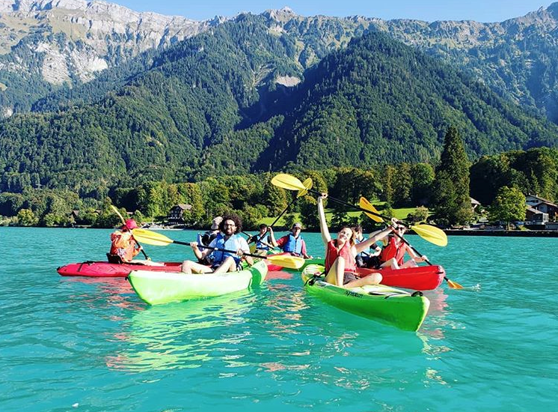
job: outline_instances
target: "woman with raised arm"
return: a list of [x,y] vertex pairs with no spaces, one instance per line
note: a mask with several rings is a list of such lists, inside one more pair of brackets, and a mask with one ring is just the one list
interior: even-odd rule
[[356,274],[356,258],[357,254],[368,248],[375,242],[382,239],[390,233],[392,229],[389,227],[371,234],[368,240],[355,245],[353,232],[349,226],[342,226],[337,235],[337,239],[332,239],[328,228],[324,210],[323,201],[328,195],[324,193],[318,199],[318,212],[322,239],[326,248],[325,270],[326,272],[326,282],[345,288],[349,288],[358,287],[371,284],[377,284],[381,282],[382,278],[381,273],[374,273],[368,276],[361,278]]

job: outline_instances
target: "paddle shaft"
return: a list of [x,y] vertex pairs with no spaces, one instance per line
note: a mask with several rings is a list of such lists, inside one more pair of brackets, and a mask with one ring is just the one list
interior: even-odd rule
[[[218,248],[214,247],[206,246],[199,245],[198,248],[201,249],[206,249],[219,251],[236,254],[238,252],[231,250]],[[254,254],[244,253],[243,252],[243,256],[248,256],[256,258],[264,259],[266,257],[264,256]],[[174,240],[170,243],[174,243],[182,245],[191,246],[191,242],[183,242]]]
[[[424,258],[424,255],[423,255],[417,250],[405,239],[400,235],[398,233],[394,232],[397,237],[398,237],[405,243],[417,254],[422,258]],[[451,288],[455,288],[459,289],[463,287],[454,281],[450,281],[447,277],[448,276],[444,276],[444,280],[449,284]],[[427,259],[423,260],[429,265],[432,266],[433,264]]]
[[[356,210],[359,210],[363,212],[369,213],[387,220],[390,220],[390,218],[384,215],[374,212],[344,201],[330,196],[328,194],[327,198],[338,203],[352,208]],[[315,194],[321,195],[321,193],[320,192],[309,189],[307,190]]]
[[[293,199],[281,213],[269,226],[269,228],[272,228],[287,211],[296,201],[298,198],[298,196]],[[265,237],[268,233],[267,232],[262,235],[258,237],[257,242],[262,242],[264,235]],[[264,243],[269,247],[273,247],[273,246],[268,244],[267,242],[263,242]]]
[[[396,236],[414,251],[419,257],[424,258],[424,255],[423,255],[417,250],[403,237],[396,232],[393,232]],[[424,260],[427,264],[431,266],[433,265],[428,259],[424,259]]]

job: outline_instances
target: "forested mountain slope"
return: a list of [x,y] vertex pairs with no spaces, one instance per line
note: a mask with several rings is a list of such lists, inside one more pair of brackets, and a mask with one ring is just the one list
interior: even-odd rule
[[[505,150],[556,144],[557,127],[543,120],[532,117],[467,76],[436,60],[378,33],[372,33],[351,42],[347,49],[333,53],[308,72],[303,72],[298,60],[300,49],[292,36],[269,31],[265,16],[242,15],[205,33],[184,41],[152,58],[151,69],[135,77],[119,91],[110,93],[97,104],[77,106],[63,112],[14,116],[0,124],[0,190],[20,192],[27,187],[69,187],[85,193],[100,186],[129,185],[152,180],[182,181],[203,175],[280,169],[292,163],[303,166],[324,168],[333,165],[371,166],[379,163],[435,159],[440,149],[441,139],[450,123],[461,129],[470,155],[490,154]],[[277,80],[298,77],[305,80],[293,89],[278,86]]]
[[406,161],[432,161],[438,158],[443,137],[449,125],[457,126],[464,137],[468,152],[472,158],[483,154],[541,146],[555,146],[558,142],[558,126],[528,115],[520,108],[499,97],[488,88],[468,75],[379,33],[371,33],[351,42],[347,49],[333,53],[306,74],[306,81],[289,100],[295,106],[258,164],[262,170],[269,161],[280,167],[291,162],[300,166],[321,168],[348,164],[358,166]]

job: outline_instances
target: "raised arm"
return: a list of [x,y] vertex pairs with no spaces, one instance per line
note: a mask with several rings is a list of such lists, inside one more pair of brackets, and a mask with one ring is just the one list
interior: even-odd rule
[[383,239],[392,232],[392,228],[393,227],[389,226],[381,230],[371,233],[368,239],[362,242],[355,245],[355,247],[358,253],[362,252],[362,251],[367,249],[374,243],[378,241]]
[[320,226],[321,233],[323,241],[326,246],[331,241],[331,237],[328,228],[323,205],[323,201],[327,196],[327,194],[323,193],[317,200],[318,204],[318,211]]
[[277,247],[278,247],[277,241],[276,241],[274,236],[274,232],[271,226],[269,228],[268,226],[269,239],[272,247],[276,248]]

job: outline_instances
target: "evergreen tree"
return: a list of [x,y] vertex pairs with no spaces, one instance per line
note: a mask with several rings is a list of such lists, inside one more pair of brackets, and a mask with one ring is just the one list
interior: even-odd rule
[[441,162],[436,171],[436,176],[434,184],[434,197],[433,201],[435,208],[435,213],[439,223],[454,224],[465,224],[469,222],[472,217],[472,210],[470,201],[469,186],[470,181],[469,170],[469,164],[464,145],[459,133],[455,127],[450,127],[445,137],[443,151],[441,157]]
[[411,206],[411,193],[413,180],[411,174],[411,166],[407,163],[401,163],[397,168],[397,178],[393,182],[393,187],[394,191],[393,196],[393,202],[394,206],[399,207],[406,207]]

